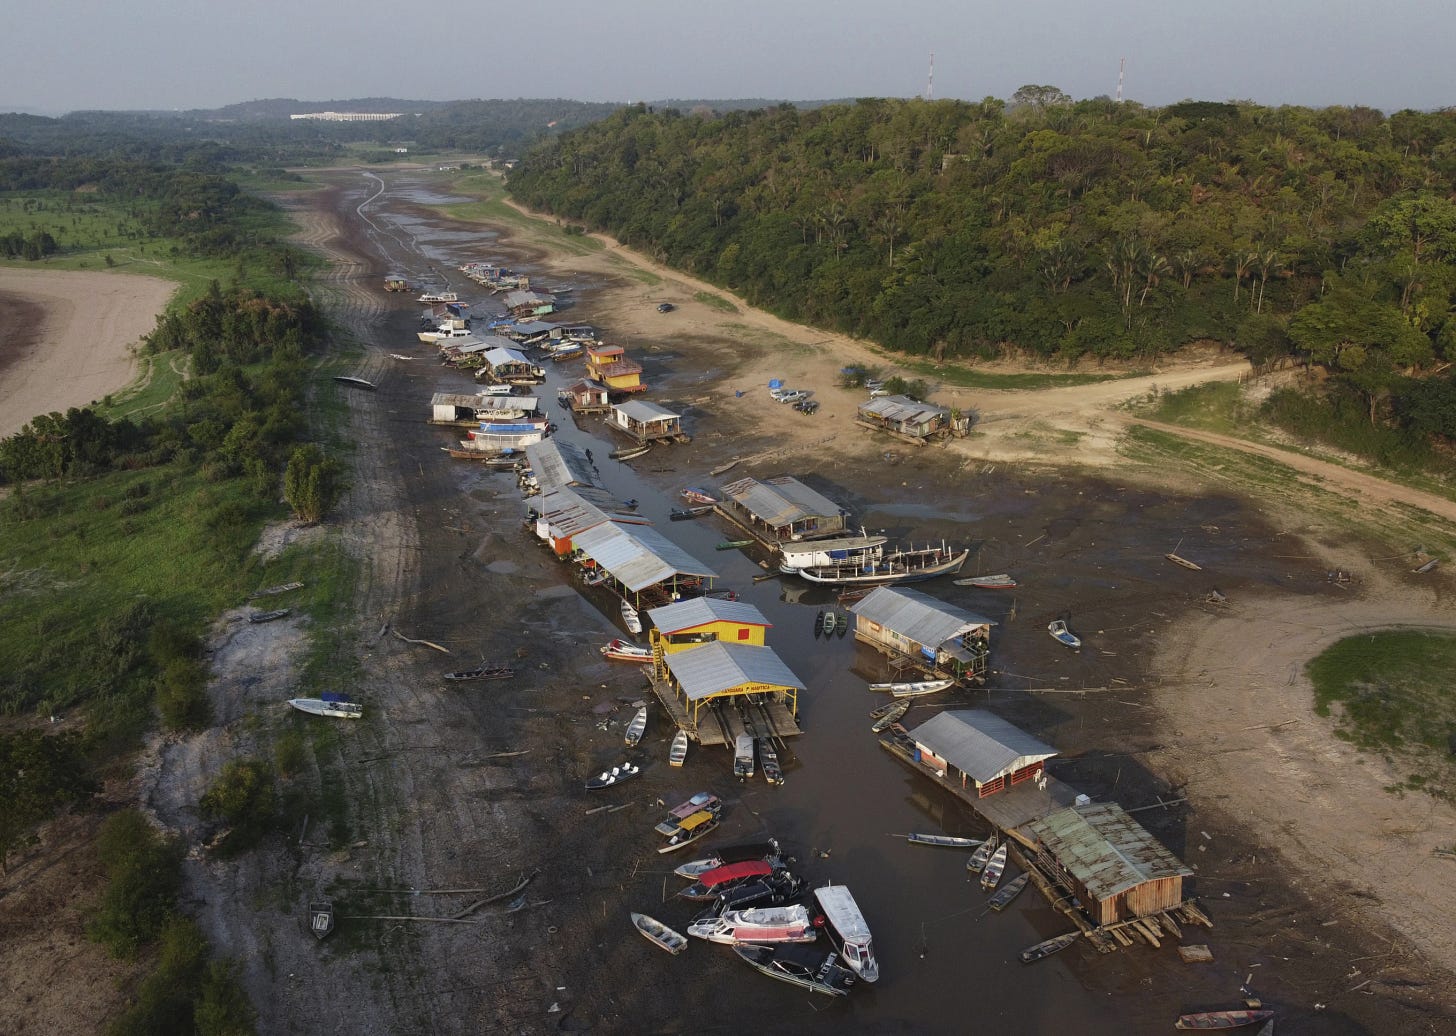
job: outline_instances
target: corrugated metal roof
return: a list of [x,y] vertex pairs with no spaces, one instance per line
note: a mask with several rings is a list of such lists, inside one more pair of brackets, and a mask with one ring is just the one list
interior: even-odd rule
[[635,525],[652,524],[646,517],[630,512],[605,489],[590,487],[561,487],[541,495],[540,513],[548,522],[556,536],[573,538],[580,533],[609,521]]
[[841,513],[840,508],[826,498],[791,478],[785,477],[763,482],[753,478],[744,478],[725,485],[723,489],[725,495],[758,519],[774,527],[786,526],[809,517],[838,517]]
[[1082,806],[1072,806],[1029,823],[1025,828],[1100,902],[1145,882],[1169,878],[1190,876],[1194,873],[1115,803],[1090,803]]
[[949,410],[935,405],[916,401],[902,395],[892,395],[876,398],[857,407],[861,414],[871,414],[885,420],[897,423],[908,422],[914,424],[922,423],[938,415],[949,415]]
[[680,415],[657,404],[646,400],[633,400],[614,405],[615,409],[628,418],[643,423],[647,423],[663,419],[678,419]]
[[802,690],[806,687],[770,647],[715,641],[689,650],[667,654],[664,661],[690,700],[700,700],[748,683],[759,683]]
[[1026,732],[985,710],[954,710],[942,712],[909,732],[912,739],[979,783],[983,784],[1057,754],[1056,750]]
[[513,328],[515,332],[527,335],[532,335],[544,332],[549,332],[561,326],[560,324],[536,320],[516,322]]
[[586,531],[573,539],[573,544],[631,591],[635,592],[664,581],[676,574],[715,578],[719,575],[650,526],[625,527],[609,523]]
[[[574,483],[591,486],[600,486],[599,476],[585,457],[582,449],[570,443],[555,439],[550,439],[526,447],[525,453],[543,494]],[[499,397],[508,401],[513,397]]]
[[434,393],[431,402],[432,406],[448,405],[453,406],[474,408],[480,406],[480,396],[473,394],[447,393]]
[[743,601],[731,601],[707,597],[698,597],[684,600],[649,610],[648,614],[654,626],[664,633],[672,633],[717,621],[757,625],[768,627],[773,626],[756,606]]
[[992,620],[942,602],[919,591],[896,587],[877,587],[861,600],[849,606],[849,611],[887,628],[911,641],[934,648],[976,627],[997,625]]
[[485,361],[493,368],[509,364],[518,364],[529,365],[530,361],[519,351],[513,348],[497,347],[491,347],[484,354]]

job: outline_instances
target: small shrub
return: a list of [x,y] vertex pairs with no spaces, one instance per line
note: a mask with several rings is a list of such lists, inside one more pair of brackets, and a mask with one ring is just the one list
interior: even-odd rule
[[186,658],[174,658],[166,664],[156,682],[155,699],[164,728],[170,731],[193,731],[205,729],[211,723],[212,711],[206,692],[207,674],[205,667],[198,660]]
[[199,800],[199,809],[203,816],[229,824],[231,830],[219,849],[226,855],[241,852],[252,847],[268,828],[276,815],[277,801],[271,773],[261,761],[249,759],[231,761]]
[[200,929],[189,919],[178,917],[170,921],[162,934],[161,952],[156,968],[141,982],[134,1004],[113,1022],[109,1030],[111,1036],[157,1036],[161,1034],[185,1034],[197,1031],[194,1024],[194,1000],[201,994],[207,972],[208,945]]
[[289,731],[280,737],[276,745],[274,759],[276,768],[280,776],[287,778],[294,776],[302,770],[307,761],[307,753],[302,736],[296,731]]
[[99,908],[88,927],[88,935],[118,957],[131,957],[143,946],[155,940],[175,913],[176,897],[180,888],[181,851],[177,845],[158,834],[137,810],[125,810],[111,816],[103,826],[97,840],[98,853],[108,878]]

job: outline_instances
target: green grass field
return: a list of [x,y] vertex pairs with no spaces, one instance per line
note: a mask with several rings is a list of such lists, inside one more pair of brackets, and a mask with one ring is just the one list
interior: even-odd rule
[[1456,789],[1451,749],[1456,733],[1456,695],[1451,688],[1451,673],[1456,670],[1456,636],[1413,631],[1388,631],[1342,639],[1308,664],[1307,670],[1315,690],[1315,712],[1336,718],[1336,735],[1360,748],[1412,765],[1404,788],[1426,790],[1446,798]]
[[740,312],[737,306],[729,300],[715,293],[707,291],[699,291],[694,294],[694,300],[721,312],[735,314]]
[[449,190],[474,197],[476,201],[452,205],[432,206],[433,210],[451,218],[504,225],[542,242],[553,249],[572,255],[586,255],[600,252],[605,248],[601,242],[584,234],[568,232],[566,227],[546,220],[527,216],[505,203],[506,192],[503,182],[494,174],[482,172],[466,172],[451,176],[447,181]]

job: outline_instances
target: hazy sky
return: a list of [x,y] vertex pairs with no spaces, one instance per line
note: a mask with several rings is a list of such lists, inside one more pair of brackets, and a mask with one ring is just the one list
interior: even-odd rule
[[1249,99],[1267,104],[1362,104],[1388,110],[1456,105],[1456,0],[1038,0],[993,4],[980,0],[671,0],[469,0],[146,0],[128,5],[81,0],[0,0],[0,109],[54,113],[81,108],[204,108],[275,96],[321,101],[373,95],[429,99],[556,97],[611,101],[754,97],[800,99],[924,94],[930,51],[935,51],[935,97],[1008,97],[1023,83],[1054,84],[1077,98],[1116,94],[1119,58],[1126,58],[1126,98],[1157,106],[1183,99]]

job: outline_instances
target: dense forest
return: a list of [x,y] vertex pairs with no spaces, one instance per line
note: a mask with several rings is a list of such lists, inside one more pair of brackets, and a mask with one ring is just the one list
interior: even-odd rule
[[1010,103],[874,99],[804,111],[790,106],[709,116],[634,107],[533,148],[510,177],[510,189],[521,201],[612,235],[785,316],[864,336],[903,352],[942,359],[1024,353],[1046,358],[1144,359],[1201,339],[1233,344],[1261,363],[1292,355],[1330,369],[1369,415],[1421,409],[1421,419],[1456,434],[1456,420],[1427,412],[1429,400],[1411,398],[1402,379],[1456,355],[1456,202],[1456,112],[1384,114],[1367,108],[1266,108],[1247,103],[1187,102],[1159,109],[1101,99],[1074,102],[1051,86],[1020,89]]
[[[537,140],[586,125],[617,110],[620,105],[560,99],[517,99],[438,102],[385,98],[311,102],[286,99],[249,102],[212,110],[137,112],[78,111],[59,118],[0,113],[0,158],[8,154],[99,155],[176,163],[195,161],[203,150],[210,151],[213,160],[230,164],[315,164],[339,160],[348,145],[372,144],[391,157],[395,146],[408,146],[414,151],[466,150],[490,156],[513,156]],[[330,110],[400,113],[400,118],[374,122],[341,122],[290,119],[291,115]]]

